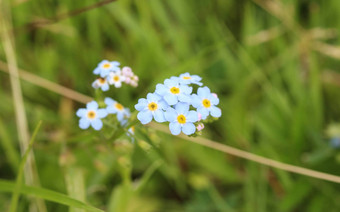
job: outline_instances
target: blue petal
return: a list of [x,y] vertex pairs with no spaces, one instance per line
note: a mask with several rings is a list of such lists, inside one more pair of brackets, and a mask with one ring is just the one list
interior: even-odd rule
[[79,120],[79,127],[82,129],[87,129],[90,125],[90,121],[88,119],[84,118],[83,118]]
[[215,106],[213,106],[210,108],[210,112],[211,116],[215,117],[216,118],[222,117],[221,116],[221,109]]
[[166,121],[164,116],[164,112],[160,110],[156,110],[154,113],[154,117],[155,121],[160,122],[161,123]]
[[191,98],[189,95],[184,94],[180,94],[179,96],[178,94],[178,99],[181,103],[182,102],[190,103],[192,99]]
[[164,114],[166,120],[170,122],[172,122],[176,120],[177,116],[177,114],[176,110],[171,107],[170,106]]
[[216,97],[211,94],[210,98],[209,98],[211,101],[213,105],[218,105],[219,103],[219,98]]
[[195,94],[194,93],[191,97],[191,103],[193,106],[193,107],[197,108],[201,106],[202,106],[202,101],[200,97],[199,97]]
[[147,123],[151,122],[152,118],[152,114],[151,111],[147,110],[146,110],[139,112],[137,115],[138,120],[141,121],[142,124],[149,124]]
[[109,85],[106,83],[101,87],[102,91],[106,91],[109,90]]
[[98,103],[96,101],[92,101],[88,103],[87,104],[87,109],[92,110],[96,110],[98,107]]
[[109,61],[107,60],[103,60],[97,65],[100,67],[105,63],[109,63]]
[[165,110],[169,107],[170,107],[165,100],[162,100],[158,102],[159,106],[164,110]]
[[206,108],[200,107],[197,109],[197,112],[201,114],[202,115],[202,119],[205,120],[209,114],[209,112]]
[[182,130],[184,134],[189,135],[193,134],[196,130],[196,128],[194,124],[192,123],[187,123],[182,126]]
[[158,84],[157,83],[155,92],[160,95],[162,96],[166,94],[168,92],[168,88],[164,85],[162,84]]
[[87,111],[86,109],[82,108],[80,109],[78,109],[76,113],[77,116],[80,117],[84,117],[86,115]]
[[199,97],[205,97],[206,98],[209,94],[210,96],[210,89],[209,88],[205,86],[205,87],[198,88],[198,89],[197,93]]
[[99,109],[98,108],[97,113],[98,118],[103,118],[107,116],[108,114],[106,109]]
[[117,115],[117,120],[121,122],[124,118],[124,113],[120,112],[118,112]]
[[147,96],[147,100],[152,102],[156,102],[160,100],[162,98],[158,95],[153,93],[148,93]]
[[116,114],[118,111],[115,107],[110,105],[109,107],[108,105],[106,109],[109,114]]
[[105,104],[108,106],[109,106],[113,105],[116,101],[111,98],[107,97],[104,99]]
[[137,104],[135,105],[135,109],[139,111],[142,111],[143,110],[147,107],[148,103],[146,99],[142,98],[143,99],[139,99]]
[[91,122],[91,126],[96,130],[100,130],[102,128],[103,124],[101,120],[99,119],[95,119]]
[[188,123],[189,122],[197,122],[198,120],[198,113],[195,111],[189,111],[186,117]]
[[110,72],[109,70],[103,69],[102,68],[100,75],[103,79],[104,78],[108,76]]
[[188,95],[192,93],[192,89],[194,88],[184,85],[182,86],[180,86],[181,93],[188,94]]
[[173,135],[179,135],[181,131],[181,125],[179,123],[171,122],[169,125],[170,130]]
[[176,110],[178,114],[187,114],[189,110],[189,104],[180,102],[181,103],[178,103],[175,107]]
[[177,96],[176,96],[172,94],[168,94],[164,96],[164,100],[170,105],[175,105],[178,101],[178,100]]
[[121,64],[117,61],[112,61],[111,64],[113,66],[119,66]]
[[97,75],[99,75],[101,71],[101,69],[97,67],[97,68],[94,69],[93,73]]
[[174,87],[178,86],[178,81],[177,80],[173,78],[174,79],[167,79],[164,81],[164,85],[167,87],[173,87],[176,86]]

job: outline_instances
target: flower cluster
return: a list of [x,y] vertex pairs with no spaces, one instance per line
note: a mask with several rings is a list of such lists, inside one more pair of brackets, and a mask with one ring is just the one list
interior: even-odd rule
[[120,63],[116,61],[114,61],[102,60],[94,70],[93,72],[95,75],[99,75],[99,77],[92,83],[92,87],[97,89],[101,88],[102,91],[108,91],[111,84],[117,88],[121,87],[123,82],[130,85],[134,87],[137,87],[138,83],[138,76],[137,76],[133,73],[131,68],[126,66],[121,69],[120,67]]
[[172,134],[177,135],[182,132],[187,135],[197,135],[204,127],[204,122],[206,122],[213,118],[219,118],[221,115],[221,110],[216,106],[219,104],[219,100],[216,94],[212,93],[208,87],[200,87],[197,89],[197,93],[193,93],[193,84],[200,86],[204,86],[201,82],[201,77],[187,73],[183,73],[178,77],[171,77],[170,79],[166,79],[163,84],[157,84],[155,92],[147,94],[147,98],[141,98],[135,106],[135,109],[139,111],[137,118],[143,124],[148,124],[153,119],[157,122],[169,122],[169,127]]
[[[121,104],[113,99],[108,97],[101,99],[98,96],[98,101],[92,101],[86,104],[86,108],[82,108],[77,110],[76,115],[80,118],[79,123],[79,127],[82,129],[86,129],[91,126],[96,130],[102,129],[103,125],[103,119],[108,117],[110,121],[111,120],[109,116],[113,114],[121,127],[126,127],[128,120],[131,115],[130,110],[126,108]],[[123,67],[122,70],[119,67],[120,63],[116,61],[111,61],[104,60],[100,62],[93,72],[95,75],[99,75],[99,78],[92,83],[93,88],[101,88],[102,91],[106,91],[109,90],[109,86],[113,85],[117,88],[121,87],[123,82],[132,86],[136,87],[138,84],[138,77],[132,72],[131,68],[127,67]],[[129,133],[133,133],[133,129],[129,129]]]

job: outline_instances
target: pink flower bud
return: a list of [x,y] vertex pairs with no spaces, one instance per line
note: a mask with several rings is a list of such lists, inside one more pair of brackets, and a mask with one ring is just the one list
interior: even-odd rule
[[133,76],[133,73],[131,68],[126,66],[122,68],[122,74],[127,77],[129,77]]
[[204,129],[204,125],[205,124],[201,123],[199,124],[198,124],[196,128],[198,132],[199,131],[202,131]]
[[218,97],[216,93],[212,93],[212,94],[215,98],[219,98]]

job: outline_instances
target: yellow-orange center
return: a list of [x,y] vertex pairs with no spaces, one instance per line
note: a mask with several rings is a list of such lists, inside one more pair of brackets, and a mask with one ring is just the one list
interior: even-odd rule
[[116,75],[116,76],[113,77],[113,80],[116,82],[120,80],[120,77]]
[[148,104],[148,108],[150,111],[154,111],[158,109],[158,105],[154,102],[152,102]]
[[178,123],[183,124],[187,123],[186,122],[186,117],[183,115],[178,115],[177,119]]
[[122,105],[119,103],[115,103],[114,106],[117,110],[121,110],[120,111],[124,109],[123,105]]
[[104,78],[99,78],[99,82],[100,84],[104,84],[106,81],[106,79]]
[[112,66],[108,63],[106,63],[102,66],[105,68],[110,68]]
[[189,76],[184,76],[183,79],[188,80],[192,78]]
[[97,116],[96,115],[95,111],[88,111],[87,116],[89,119],[93,119]]
[[174,94],[179,94],[180,93],[180,89],[176,87],[172,87],[170,90],[171,93]]
[[210,100],[206,99],[205,98],[202,102],[203,106],[206,108],[210,108],[211,107],[211,103]]

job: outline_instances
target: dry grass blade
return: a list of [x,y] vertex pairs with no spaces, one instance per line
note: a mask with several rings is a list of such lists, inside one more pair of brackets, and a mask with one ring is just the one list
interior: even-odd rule
[[[12,23],[9,5],[5,1],[0,0],[0,33],[3,43],[5,55],[7,59],[8,63],[8,69],[14,104],[16,119],[16,121],[19,139],[21,153],[24,154],[27,150],[29,146],[29,135],[26,116],[25,112],[23,96],[22,95],[16,58],[15,51],[14,41],[12,39],[13,37],[10,30]],[[35,171],[35,167],[34,156],[31,152],[28,157],[27,162],[25,165],[25,177],[26,183],[31,185],[38,184],[38,178]],[[39,211],[47,211],[45,204],[42,200],[37,200],[36,205]]]
[[[255,162],[260,164],[298,174],[332,182],[340,183],[340,177],[338,176],[316,171],[309,169],[288,164],[277,161],[264,157],[248,152],[220,143],[204,138],[194,138],[188,137],[184,135],[180,135],[179,137],[197,144],[229,154],[234,156]],[[34,84],[45,88],[54,91],[58,88],[63,88],[55,92],[73,100],[84,103],[88,102],[91,98],[77,92],[73,90],[72,94],[77,94],[73,96],[68,92],[64,93],[62,92],[66,91],[71,90],[52,82],[47,83],[52,86],[51,89],[46,84],[42,85],[31,79],[34,74],[24,76],[19,75],[23,79],[29,81]],[[151,123],[149,126],[159,131],[170,134],[170,133],[167,127],[163,125],[155,123]],[[44,79],[37,76],[33,76],[37,79]],[[2,70],[1,67],[0,65],[0,70]]]
[[22,29],[31,30],[35,28],[42,27],[49,24],[53,24],[60,21],[73,17],[88,11],[95,9],[113,2],[117,0],[104,0],[88,6],[68,12],[60,14],[54,17],[47,19],[43,19],[39,21],[36,21],[26,24],[23,26],[15,30],[16,33]]

